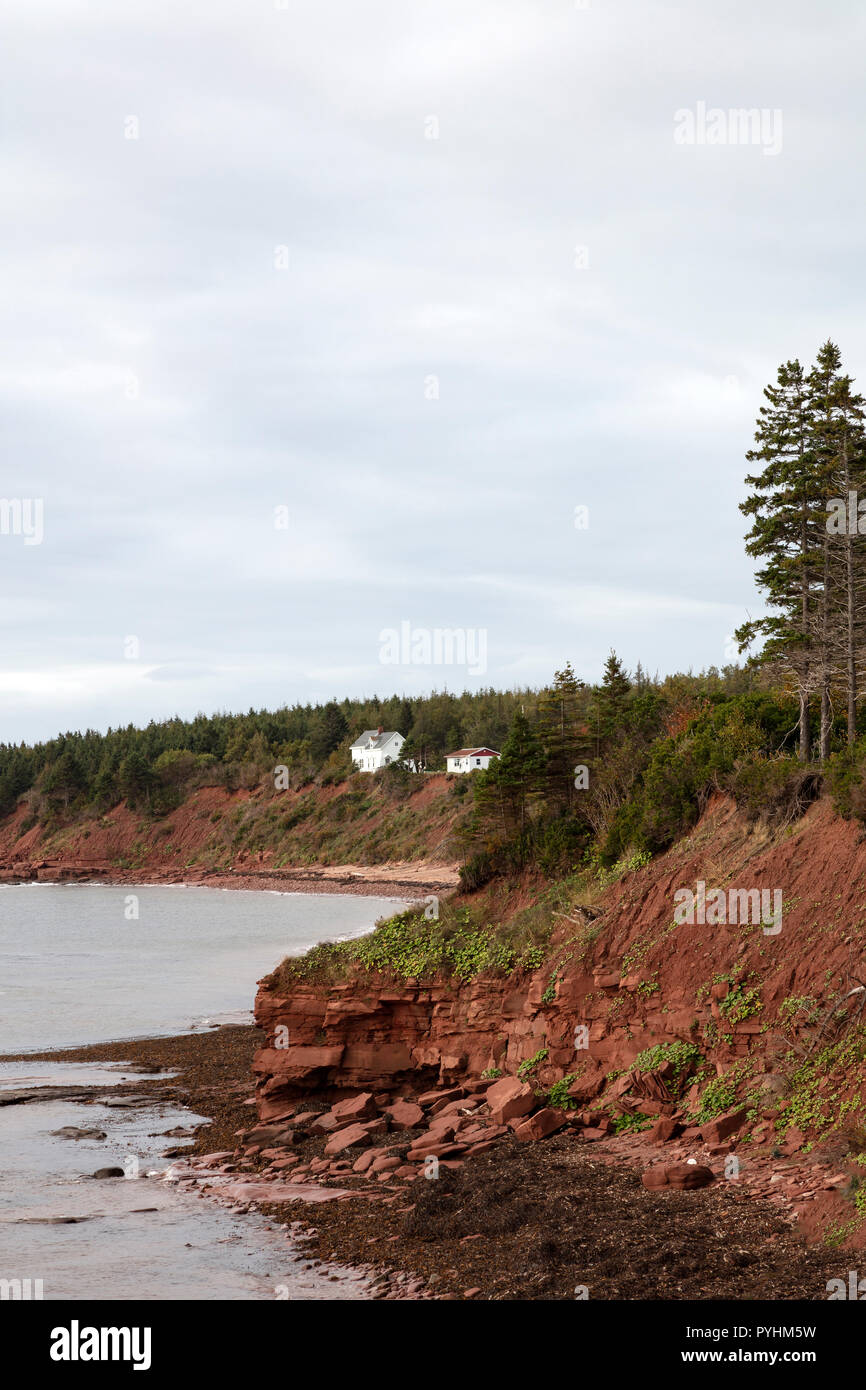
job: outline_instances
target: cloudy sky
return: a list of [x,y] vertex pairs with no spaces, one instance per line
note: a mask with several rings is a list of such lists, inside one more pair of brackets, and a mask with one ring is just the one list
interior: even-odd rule
[[[0,383],[4,465],[0,519],[0,739],[31,739],[66,729],[354,695],[541,683],[566,660],[594,680],[609,648],[659,673],[724,663],[732,627],[761,607],[741,540],[744,461],[762,388],[785,357],[809,359],[828,334],[840,342],[847,367],[866,385],[862,64],[866,14],[861,4],[738,0],[722,5],[610,0],[240,0],[6,0],[0,105],[2,156]],[[482,662],[426,664],[415,639],[442,629],[463,631]],[[734,121],[703,140],[714,110],[763,110],[765,126],[746,139]],[[413,640],[394,660],[383,633],[403,627]]]

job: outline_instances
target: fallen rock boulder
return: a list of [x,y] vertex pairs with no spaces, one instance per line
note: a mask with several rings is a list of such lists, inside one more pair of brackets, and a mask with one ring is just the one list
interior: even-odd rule
[[657,1144],[663,1144],[669,1142],[677,1136],[682,1127],[678,1121],[668,1116],[661,1116],[647,1133],[647,1138],[650,1143]]
[[600,1092],[604,1083],[604,1077],[601,1075],[594,1078],[579,1078],[570,1085],[567,1092],[568,1096],[579,1104],[585,1104],[593,1100]]
[[566,1112],[547,1107],[522,1122],[515,1130],[515,1138],[523,1142],[530,1142],[542,1139],[562,1128],[567,1122],[568,1117]]
[[401,1129],[415,1128],[424,1122],[424,1112],[419,1105],[404,1101],[398,1101],[393,1104],[385,1107],[385,1111],[390,1116],[395,1127]]
[[375,1118],[378,1112],[372,1092],[363,1092],[352,1098],[343,1100],[332,1106],[329,1114],[338,1121],[348,1120],[359,1121]]
[[325,1146],[325,1155],[331,1156],[352,1147],[368,1147],[372,1142],[372,1138],[366,1126],[357,1122],[339,1130],[330,1137]]
[[497,1125],[504,1124],[510,1119],[527,1115],[533,1108],[536,1102],[532,1086],[514,1077],[509,1077],[496,1082],[488,1091],[486,1097],[493,1123]]
[[708,1145],[716,1145],[721,1143],[744,1126],[747,1119],[747,1111],[744,1107],[720,1116],[701,1127],[701,1137],[703,1142]]
[[446,1104],[453,1100],[461,1098],[464,1093],[462,1085],[446,1089],[437,1089],[426,1092],[418,1097],[418,1103],[422,1108],[427,1108]]
[[669,1188],[677,1190],[692,1190],[704,1187],[716,1180],[711,1168],[697,1164],[683,1163],[669,1165],[661,1164],[655,1165],[645,1170],[642,1175],[642,1185],[651,1190]]

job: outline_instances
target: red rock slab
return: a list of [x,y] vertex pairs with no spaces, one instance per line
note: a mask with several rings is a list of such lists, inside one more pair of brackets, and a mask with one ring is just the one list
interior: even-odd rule
[[376,1159],[387,1155],[387,1150],[380,1147],[374,1147],[368,1149],[356,1159],[352,1166],[355,1173],[364,1173]]
[[482,1141],[474,1144],[466,1150],[466,1157],[470,1157],[476,1155],[486,1152],[495,1147],[498,1142],[497,1138],[485,1141]]
[[348,1044],[339,1064],[346,1075],[355,1072],[358,1080],[370,1078],[380,1085],[394,1073],[411,1070],[412,1062],[410,1050],[403,1043],[381,1044],[374,1046]]
[[678,1121],[668,1116],[661,1116],[647,1133],[646,1137],[649,1142],[656,1145],[666,1143],[675,1138],[681,1127]]
[[246,1139],[248,1146],[255,1145],[261,1148],[277,1145],[282,1146],[288,1146],[300,1140],[300,1135],[297,1127],[291,1123],[265,1124],[259,1125],[247,1132]]
[[432,1104],[429,1108],[429,1112],[432,1116],[436,1116],[445,1111],[449,1111],[455,1106],[459,1106],[463,1104],[462,1099],[448,1100],[445,1096]]
[[403,1165],[403,1159],[394,1155],[382,1155],[374,1159],[369,1169],[370,1173],[380,1173],[395,1170]]
[[692,1190],[707,1186],[716,1180],[710,1168],[700,1165],[686,1163],[669,1165],[659,1164],[645,1170],[642,1174],[642,1185],[651,1190],[666,1188],[678,1190]]
[[600,1076],[595,1078],[581,1078],[576,1080],[569,1086],[567,1094],[580,1104],[585,1104],[594,1099],[602,1089],[604,1078]]
[[620,983],[620,977],[618,973],[614,971],[604,971],[598,970],[593,973],[593,979],[595,988],[618,988]]
[[491,1117],[496,1124],[502,1124],[511,1119],[527,1115],[537,1104],[532,1085],[520,1082],[516,1077],[507,1077],[495,1083],[488,1092],[486,1097]]
[[385,1107],[385,1112],[390,1116],[395,1127],[402,1129],[414,1128],[424,1123],[424,1113],[419,1105],[404,1101],[398,1101],[392,1105]]
[[460,1142],[468,1144],[474,1144],[497,1139],[508,1132],[508,1126],[488,1126],[478,1125],[460,1131]]
[[781,1148],[784,1155],[791,1156],[801,1149],[806,1141],[806,1136],[802,1130],[795,1126],[789,1129],[782,1144]]
[[674,1114],[676,1110],[676,1105],[672,1102],[662,1101],[652,1098],[639,1097],[636,1102],[637,1109],[645,1114],[653,1114],[666,1117]]
[[609,1121],[609,1117],[605,1111],[599,1110],[584,1110],[580,1112],[579,1118],[581,1123],[589,1127],[601,1127],[604,1121]]
[[744,1126],[747,1119],[747,1111],[744,1107],[722,1115],[702,1126],[700,1131],[702,1140],[706,1145],[716,1145],[721,1143]]
[[317,1071],[339,1067],[344,1055],[344,1046],[325,1047],[307,1046],[295,1046],[284,1049],[263,1049],[256,1053],[253,1064],[254,1073],[274,1076],[293,1081],[305,1080],[313,1076]]
[[425,1109],[439,1102],[447,1103],[463,1096],[463,1086],[444,1089],[435,1089],[424,1093],[418,1097],[417,1103]]
[[332,1134],[352,1123],[352,1120],[341,1121],[331,1113],[327,1112],[317,1116],[308,1126],[309,1133],[314,1136],[319,1136]]
[[330,1108],[330,1115],[339,1121],[346,1120],[360,1121],[375,1118],[379,1112],[371,1092],[363,1092],[356,1096],[339,1102]]
[[339,1130],[331,1136],[325,1147],[325,1154],[329,1156],[339,1153],[350,1147],[359,1146],[368,1147],[372,1141],[366,1125],[355,1123]]
[[521,1123],[515,1130],[515,1138],[522,1142],[531,1142],[540,1140],[562,1128],[566,1123],[567,1117],[562,1110],[546,1107]]
[[227,1184],[219,1188],[219,1195],[238,1202],[251,1202],[282,1203],[296,1199],[317,1203],[336,1199],[341,1196],[352,1196],[349,1191],[337,1188],[327,1188],[309,1184],[304,1185],[282,1182],[265,1183],[261,1182],[239,1182]]
[[[422,1139],[432,1142],[446,1142],[455,1136],[457,1129],[452,1121],[444,1121],[440,1123],[432,1122]],[[421,1136],[416,1136],[412,1141],[416,1146],[421,1140]]]
[[435,1143],[426,1143],[409,1150],[406,1156],[408,1161],[423,1161],[424,1158],[432,1156],[439,1158],[465,1153],[466,1146],[461,1144]]
[[448,1103],[441,1108],[436,1110],[436,1115],[446,1115],[455,1117],[461,1114],[478,1108],[476,1102],[463,1098]]

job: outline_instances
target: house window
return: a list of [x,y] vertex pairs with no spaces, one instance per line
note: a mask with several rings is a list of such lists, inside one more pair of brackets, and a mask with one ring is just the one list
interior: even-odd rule
[[480,758],[476,758],[475,762],[476,766],[480,766],[481,760]]

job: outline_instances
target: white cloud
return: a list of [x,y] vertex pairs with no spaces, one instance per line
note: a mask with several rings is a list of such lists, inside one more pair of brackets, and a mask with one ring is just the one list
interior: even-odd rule
[[[45,498],[45,544],[1,545],[4,738],[52,734],[56,729],[387,688],[389,672],[377,664],[375,633],[400,621],[490,629],[488,682],[542,681],[569,656],[592,677],[610,645],[658,670],[718,663],[724,634],[756,600],[738,506],[761,388],[788,356],[808,358],[831,331],[861,383],[866,353],[860,236],[866,193],[850,174],[860,152],[862,14],[846,0],[828,14],[799,0],[684,12],[663,0],[592,5],[509,0],[406,5],[403,0],[243,6],[232,0],[117,5],[106,0],[8,0],[3,157],[0,376],[4,413],[4,495]],[[773,160],[754,149],[678,150],[672,139],[673,111],[696,102],[783,108],[784,150]],[[141,637],[143,662],[118,664],[127,633]],[[590,505],[590,530],[578,537],[570,520],[576,503]],[[815,196],[814,188],[844,189],[844,213]],[[274,531],[273,508],[289,507],[289,531]],[[288,270],[274,267],[275,246],[289,247]],[[139,139],[124,139],[129,114],[140,120]],[[424,396],[429,375],[439,378],[438,400]],[[429,116],[439,119],[438,139],[424,139]],[[399,674],[415,690],[431,675]]]

